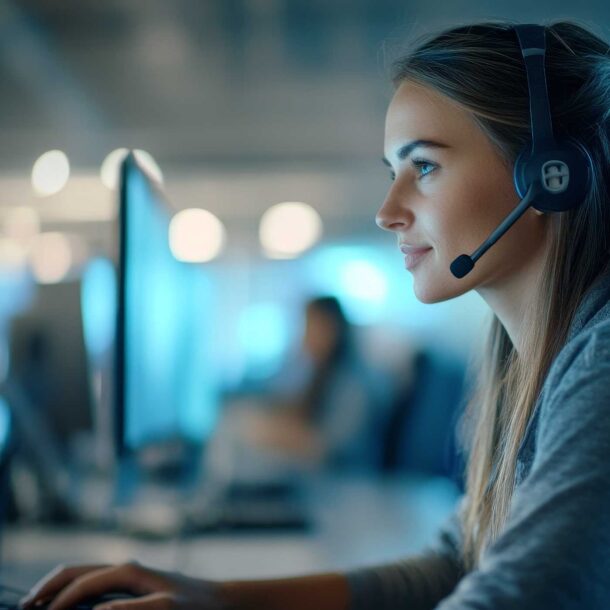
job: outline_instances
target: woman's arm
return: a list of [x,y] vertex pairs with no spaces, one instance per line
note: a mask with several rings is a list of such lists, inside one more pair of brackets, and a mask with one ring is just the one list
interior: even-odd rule
[[228,581],[220,585],[220,596],[227,610],[287,610],[348,610],[350,605],[348,585],[346,577],[338,573],[330,573],[302,577],[270,580],[246,581]]
[[21,604],[30,610],[39,602],[49,602],[48,610],[67,610],[82,601],[115,592],[128,592],[135,597],[98,603],[96,610],[347,610],[371,609],[380,610],[407,607],[411,610],[430,609],[454,587],[458,576],[445,530],[441,537],[444,548],[388,565],[346,573],[325,573],[308,576],[264,580],[208,581],[148,568],[135,563],[111,566],[107,565],[60,567],[39,582]]
[[[266,580],[213,582],[148,568],[134,563],[112,566],[102,565],[59,567],[33,587],[31,592],[21,603],[23,608],[33,609],[40,602],[48,603],[49,610],[66,610],[87,599],[93,599],[97,610],[284,610],[347,610],[350,602],[346,577],[339,574],[323,574],[294,578]],[[134,596],[110,601],[94,601],[102,595],[117,592],[125,592]]]
[[438,603],[452,592],[464,574],[461,552],[462,542],[460,512],[464,506],[465,500],[463,496],[456,509],[443,525],[434,542],[421,553],[404,559],[383,565],[350,571],[346,575],[348,583],[350,603],[349,610],[394,610],[398,608],[408,608],[408,610],[432,610]]

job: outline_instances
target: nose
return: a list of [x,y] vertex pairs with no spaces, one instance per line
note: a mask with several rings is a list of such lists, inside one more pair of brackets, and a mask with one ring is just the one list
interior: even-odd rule
[[375,219],[377,226],[384,230],[391,231],[403,231],[411,225],[413,221],[413,214],[409,207],[405,205],[394,189],[390,189],[385,199],[377,213]]

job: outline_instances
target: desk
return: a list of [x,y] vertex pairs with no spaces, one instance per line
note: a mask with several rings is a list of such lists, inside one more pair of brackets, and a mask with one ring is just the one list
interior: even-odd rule
[[4,534],[0,580],[25,588],[59,563],[121,562],[132,559],[157,568],[180,571],[193,576],[215,579],[257,578],[286,576],[332,570],[341,570],[388,561],[419,551],[433,539],[439,527],[452,511],[458,497],[458,490],[448,480],[397,476],[373,480],[359,477],[322,479],[312,484],[309,503],[315,527],[308,533],[257,533],[207,534],[183,540],[145,541],[117,533],[109,534],[83,530],[25,526],[13,527]]

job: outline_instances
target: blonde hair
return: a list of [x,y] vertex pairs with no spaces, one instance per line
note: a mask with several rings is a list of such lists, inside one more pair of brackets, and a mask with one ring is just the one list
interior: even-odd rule
[[[521,333],[526,338],[518,353],[498,318],[493,314],[483,350],[471,363],[472,390],[460,427],[460,440],[468,456],[466,471],[466,499],[462,515],[464,563],[468,570],[476,567],[484,550],[500,533],[506,521],[514,488],[516,461],[526,428],[550,365],[564,343],[575,312],[585,293],[598,275],[606,269],[609,260],[610,214],[610,65],[609,46],[585,27],[572,22],[562,21],[547,26],[546,72],[555,135],[577,138],[588,148],[593,160],[592,186],[586,200],[576,209],[548,216],[549,241],[541,283],[533,305],[526,310]],[[513,164],[518,153],[530,138],[529,103],[525,70],[512,22],[502,21],[459,26],[416,41],[408,53],[394,63],[393,81],[396,86],[406,79],[434,89],[466,108],[508,164]]]

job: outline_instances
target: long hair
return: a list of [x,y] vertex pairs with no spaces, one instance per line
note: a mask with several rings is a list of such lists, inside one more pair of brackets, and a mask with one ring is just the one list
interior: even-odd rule
[[[592,186],[585,200],[576,209],[548,215],[549,245],[534,305],[527,310],[520,329],[526,339],[518,354],[498,317],[493,314],[484,347],[471,363],[474,384],[460,427],[462,444],[468,456],[466,471],[466,501],[461,515],[463,534],[463,559],[468,570],[476,567],[484,550],[498,536],[506,521],[513,492],[518,451],[549,367],[565,342],[574,313],[587,290],[608,264],[610,235],[610,46],[585,27],[571,21],[560,21],[547,25],[546,73],[555,136],[576,138],[588,148],[593,160]],[[516,34],[511,21],[491,21],[478,24],[456,27],[416,41],[407,53],[394,63],[393,82],[396,87],[406,79],[433,89],[461,105],[489,138],[510,168],[518,153],[531,137],[526,73]]]

